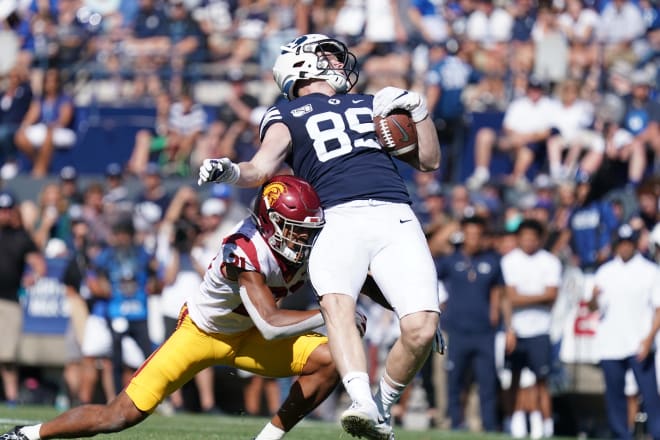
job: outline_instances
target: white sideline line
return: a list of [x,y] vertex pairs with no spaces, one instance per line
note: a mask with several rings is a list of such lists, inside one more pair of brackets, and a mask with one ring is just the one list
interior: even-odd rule
[[40,423],[40,421],[34,420],[21,419],[5,418],[0,418],[0,424],[13,425],[32,425]]

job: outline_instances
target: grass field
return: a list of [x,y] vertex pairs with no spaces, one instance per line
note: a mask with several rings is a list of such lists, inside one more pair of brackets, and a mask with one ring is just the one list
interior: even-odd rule
[[[137,440],[194,440],[207,439],[230,440],[250,440],[268,420],[261,418],[230,416],[183,415],[168,417],[155,414],[141,424],[117,434],[96,436],[99,438]],[[13,409],[0,408],[0,433],[7,431],[17,424],[37,423],[54,417],[57,413],[54,408],[41,406],[24,406]],[[338,424],[313,421],[303,421],[285,438],[289,440],[322,440],[339,439],[350,440],[354,438],[343,432]],[[461,433],[437,430],[419,431],[408,431],[396,428],[396,440],[422,440],[445,439],[468,440],[475,439],[484,440],[509,438],[502,435],[490,435]]]

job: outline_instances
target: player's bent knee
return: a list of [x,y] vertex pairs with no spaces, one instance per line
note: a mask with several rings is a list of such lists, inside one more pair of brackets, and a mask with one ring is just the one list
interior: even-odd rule
[[328,344],[321,344],[312,353],[308,359],[303,370],[303,374],[315,374],[320,373],[326,376],[331,376],[336,374],[336,367],[331,354]]
[[100,425],[104,425],[104,431],[109,432],[117,432],[137,424],[144,420],[148,415],[148,413],[143,412],[138,409],[133,402],[123,390],[114,400],[104,407],[98,414],[101,421]]
[[411,314],[403,317],[400,322],[401,333],[401,337],[404,342],[414,347],[424,347],[432,343],[439,323],[439,317],[438,313],[425,311]]

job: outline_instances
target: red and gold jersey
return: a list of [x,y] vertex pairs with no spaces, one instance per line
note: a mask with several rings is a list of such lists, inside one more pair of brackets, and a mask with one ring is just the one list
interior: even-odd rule
[[238,282],[227,278],[225,270],[226,265],[232,265],[242,270],[255,271],[262,274],[276,299],[282,298],[302,286],[307,281],[307,266],[288,266],[278,259],[260,233],[253,219],[247,218],[237,225],[233,232],[225,238],[219,251],[208,267],[200,288],[188,296],[187,304],[192,321],[202,330],[211,333],[221,333],[230,334],[242,332],[255,326],[241,301]]

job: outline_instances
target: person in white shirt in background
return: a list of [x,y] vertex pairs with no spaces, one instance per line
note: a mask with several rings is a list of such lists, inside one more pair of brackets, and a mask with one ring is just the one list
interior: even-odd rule
[[624,390],[626,370],[632,370],[642,396],[644,410],[647,414],[647,431],[653,439],[660,439],[660,397],[657,384],[654,341],[660,326],[660,270],[657,265],[643,257],[637,250],[638,232],[625,223],[616,232],[613,244],[615,256],[612,260],[602,265],[595,274],[595,287],[589,305],[592,310],[599,310],[601,317],[596,333],[596,343],[605,382],[605,398],[607,406],[607,419],[613,434],[616,438],[625,440],[634,438],[629,428],[627,410],[627,400]]
[[504,318],[507,331],[506,339],[507,351],[511,353],[511,360],[514,377],[513,384],[519,384],[518,375],[525,366],[536,375],[536,382],[525,393],[530,398],[527,403],[519,390],[516,394],[511,424],[511,434],[515,439],[527,436],[527,423],[525,409],[529,411],[530,433],[531,438],[552,437],[554,430],[551,399],[546,381],[551,368],[551,345],[549,336],[551,321],[551,308],[557,296],[558,288],[561,283],[561,264],[557,257],[540,247],[545,231],[544,225],[536,220],[528,219],[522,221],[517,230],[518,248],[502,257],[501,266],[506,287],[505,302],[511,309],[510,317],[506,312]]
[[545,143],[551,134],[552,122],[550,117],[553,113],[554,102],[545,94],[544,85],[538,78],[531,76],[528,80],[525,96],[518,98],[511,102],[505,113],[501,133],[490,127],[484,127],[477,131],[475,141],[475,170],[466,183],[471,190],[476,190],[480,188],[490,179],[490,164],[494,149],[510,153],[514,159],[513,171],[507,178],[507,183],[516,185],[519,189],[525,189],[528,185],[525,174],[534,161],[535,155],[545,148]]
[[[592,103],[579,98],[580,86],[577,81],[568,79],[561,83],[558,87],[558,98],[555,102],[555,107],[553,117],[553,125],[559,133],[553,135],[548,139],[547,146],[548,158],[551,177],[556,181],[570,179],[577,170],[579,155],[584,150],[588,150],[578,166],[589,175],[595,174],[602,162],[605,148],[603,137],[589,128],[594,119],[594,109]],[[566,157],[562,162],[562,153],[565,149],[569,149]]]

